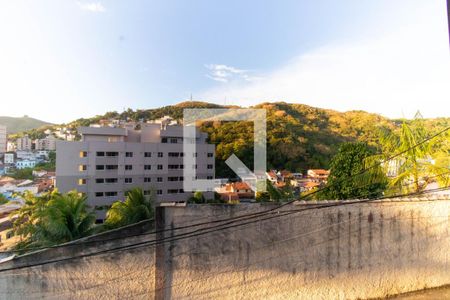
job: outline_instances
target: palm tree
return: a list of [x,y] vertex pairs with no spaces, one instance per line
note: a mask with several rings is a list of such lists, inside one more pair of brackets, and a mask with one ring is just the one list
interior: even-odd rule
[[152,219],[154,216],[154,208],[153,210],[155,195],[153,190],[149,196],[144,195],[142,188],[134,188],[127,192],[125,201],[116,201],[107,212],[107,217],[105,223],[105,227],[109,229],[136,223],[145,220]]
[[57,191],[55,191],[42,194],[43,195],[37,196],[34,195],[30,192],[26,192],[21,195],[24,202],[23,206],[16,212],[11,213],[9,216],[13,223],[13,230],[14,234],[20,236],[20,241],[16,248],[26,248],[31,242],[32,237],[35,233],[37,224],[39,219],[38,216],[39,212],[43,210],[46,204],[53,196]]
[[35,236],[36,240],[43,246],[58,244],[70,241],[91,235],[95,229],[95,213],[91,210],[87,204],[87,200],[86,196],[78,194],[75,190],[65,194],[56,193],[48,202],[45,209],[37,213],[39,220]]
[[15,218],[13,225],[14,234],[21,236],[21,241],[15,248],[26,250],[30,248],[55,245],[73,240],[90,235],[94,232],[95,220],[95,214],[89,208],[87,204],[87,198],[74,191],[64,194],[60,194],[57,190],[38,196],[26,192],[23,196],[25,203],[18,213],[11,216],[11,218]]
[[390,192],[399,192],[406,193],[423,191],[431,180],[435,178],[442,184],[449,182],[449,172],[448,149],[445,145],[445,141],[449,139],[446,136],[438,138],[422,143],[427,137],[421,118],[417,118],[410,124],[403,122],[399,133],[395,134],[391,133],[383,136],[381,140],[387,157],[396,153],[402,153],[389,165],[385,165],[386,168],[395,167],[394,178],[390,181],[389,188]]

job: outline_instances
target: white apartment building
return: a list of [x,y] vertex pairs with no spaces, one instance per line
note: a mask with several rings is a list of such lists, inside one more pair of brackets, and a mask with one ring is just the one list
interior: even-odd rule
[[[126,191],[134,187],[139,187],[143,189],[145,194],[156,193],[157,203],[186,201],[193,193],[183,191],[183,171],[185,167],[196,168],[197,179],[213,179],[215,172],[215,146],[206,142],[207,134],[197,132],[196,145],[196,153],[190,153],[196,156],[196,165],[190,166],[184,166],[183,161],[184,156],[183,147],[183,127],[178,125],[170,125],[163,123],[140,123],[140,129],[136,130],[134,125],[127,125],[123,128],[103,127],[85,127],[79,128],[79,132],[82,136],[82,140],[78,142],[56,141],[56,186],[61,193],[75,190],[87,194],[89,205],[96,208],[98,217],[103,219],[105,211],[99,212],[99,208],[110,205],[117,200],[124,200]],[[213,192],[204,193],[206,198],[213,198]]]
[[32,149],[32,140],[27,136],[29,135],[26,135],[22,137],[17,139],[16,142],[16,150],[19,151],[31,151]]
[[15,153],[11,152],[8,152],[4,154],[4,164],[7,165],[11,165],[15,163]]
[[56,139],[54,136],[50,135],[43,139],[36,139],[35,142],[35,150],[38,150],[54,151],[56,150]]
[[33,168],[36,166],[37,162],[36,160],[31,160],[25,159],[27,160],[17,160],[15,164],[16,169],[20,169]]
[[7,127],[3,125],[0,125],[0,154],[3,153],[5,153],[7,150]]

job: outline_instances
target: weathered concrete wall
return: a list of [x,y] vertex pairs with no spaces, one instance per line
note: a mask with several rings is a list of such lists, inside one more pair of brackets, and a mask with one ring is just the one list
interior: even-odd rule
[[[450,200],[424,201],[389,201],[354,204],[335,207],[309,210],[191,238],[171,241],[157,249],[156,259],[161,264],[156,273],[157,299],[361,299],[381,297],[450,283],[450,244],[449,237]],[[193,205],[186,208],[164,208],[162,213],[165,223],[160,225],[176,228],[181,224],[196,223],[203,220],[230,217],[242,214],[267,210],[271,206],[249,205],[226,206],[218,205]],[[312,204],[289,206],[288,211],[303,209]],[[175,236],[183,231],[164,232],[165,237]]]
[[[200,234],[206,225],[188,229],[174,230],[179,226],[237,216],[243,214],[264,211],[275,206],[254,204],[228,205],[190,205],[186,207],[157,208],[157,227],[171,230],[138,237],[130,236],[149,231],[152,225],[144,223],[87,239],[90,243],[81,243],[34,253],[0,264],[0,299],[359,299],[374,298],[426,288],[450,284],[450,200],[412,201],[386,201],[345,205],[325,208],[323,204],[310,204],[290,205],[277,214],[270,215],[270,219],[255,222],[248,220],[225,225],[249,224],[181,239],[180,233],[195,230]],[[169,243],[93,256],[5,272],[1,270],[96,252],[155,238],[169,238]],[[114,237],[122,238],[114,241],[105,241]],[[208,226],[223,225],[215,223]]]
[[[98,255],[82,258],[70,259],[75,256],[98,252],[107,249],[115,248],[155,238],[154,234],[135,237],[130,237],[153,230],[153,224],[149,222],[143,222],[136,225],[99,235],[58,248],[41,251],[21,256],[0,265],[0,299],[148,299],[153,297],[155,272],[154,248],[147,247]],[[11,271],[1,272],[5,269],[50,261],[61,259],[68,259],[61,262]],[[121,239],[114,240],[117,236]]]

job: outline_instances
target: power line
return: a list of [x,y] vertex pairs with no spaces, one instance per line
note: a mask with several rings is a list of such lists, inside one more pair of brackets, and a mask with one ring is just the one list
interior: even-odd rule
[[[113,252],[136,249],[136,248],[156,245],[179,240],[189,238],[214,232],[230,228],[246,225],[264,220],[280,217],[311,209],[322,209],[336,206],[340,206],[373,201],[375,199],[368,199],[366,200],[354,201],[322,206],[302,209],[300,210],[279,212],[275,215],[261,220],[254,220],[244,223],[231,225],[227,227],[218,228],[204,232],[190,232],[178,235],[168,238],[158,239],[151,241],[146,241],[135,243],[130,245],[120,246],[115,248],[107,249],[91,253],[60,259],[48,261],[32,264],[3,269],[0,272],[1,273],[9,271],[27,268],[61,262],[68,261],[74,259],[84,258],[103,254]],[[413,193],[401,195],[397,197],[407,197],[407,196],[423,194],[437,191],[448,190],[450,187],[446,187],[437,189]],[[206,228],[203,230],[212,229],[210,228]],[[388,198],[394,198],[392,196]]]
[[[136,235],[136,236],[153,234],[160,233],[170,230],[172,231],[201,226],[204,225],[219,223],[228,221],[227,223],[221,224],[210,228],[215,228],[234,223],[243,220],[257,218],[261,216],[269,214],[283,207],[293,203],[303,198],[304,197],[300,197],[300,199],[295,199],[282,204],[276,207],[269,209],[265,211],[261,212],[246,214],[230,218],[210,221],[201,223],[191,224],[186,226],[182,226],[175,228],[157,230],[153,232],[142,234]],[[349,177],[352,178],[358,176],[377,166],[380,166],[381,164],[391,160],[407,152],[444,133],[450,129],[450,127],[448,127],[414,145],[403,151],[394,155],[383,161],[366,168],[360,172]],[[198,232],[204,230],[206,230],[204,228],[198,229],[188,233],[180,234],[184,235]],[[330,187],[326,187],[316,190],[315,192],[307,195],[308,196],[323,190]],[[56,246],[46,247],[49,248],[57,248],[62,246],[57,245]],[[11,251],[6,252],[11,254]],[[368,199],[367,202],[372,200]],[[47,249],[43,248],[39,250]],[[361,201],[357,202],[360,203]]]

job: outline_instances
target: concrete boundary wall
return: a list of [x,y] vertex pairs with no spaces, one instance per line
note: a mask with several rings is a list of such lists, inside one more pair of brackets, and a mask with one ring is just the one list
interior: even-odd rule
[[[360,299],[381,298],[391,295],[450,284],[450,200],[425,200],[412,199],[403,201],[380,201],[325,207],[331,203],[302,203],[287,206],[257,223],[250,219],[237,222],[226,222],[230,228],[198,235],[182,238],[178,235],[195,229],[199,234],[207,225],[181,230],[174,229],[181,226],[264,211],[277,207],[273,204],[207,205],[189,205],[185,207],[159,207],[156,211],[156,233],[137,237],[132,235],[153,231],[153,223],[145,222],[95,236],[54,249],[39,251],[18,257],[0,264],[0,299]],[[157,238],[169,238],[168,243],[82,258],[69,258]],[[25,266],[65,258],[70,260],[33,267]],[[25,267],[18,270],[1,272],[12,267]],[[213,223],[208,226],[224,225],[221,223]]]
[[[450,200],[420,201],[415,199],[403,201],[379,201],[308,210],[294,213],[298,209],[310,208],[316,204],[302,204],[289,207],[267,220],[191,238],[174,241],[160,246],[156,251],[156,260],[164,263],[163,271],[157,270],[157,299],[357,299],[380,298],[405,292],[450,284],[450,244],[449,237]],[[271,205],[243,204],[235,206],[215,205],[191,205],[185,208],[169,207],[161,208],[159,213],[164,219],[161,225],[177,228],[179,224],[196,223],[202,220],[228,217],[267,210]],[[174,231],[165,231],[164,237],[174,236]]]
[[[2,263],[0,265],[0,299],[147,299],[154,297],[154,285],[155,271],[154,248],[150,247],[139,248],[131,250],[113,252],[82,258],[73,258],[77,256],[88,254],[154,239],[154,234],[132,237],[131,236],[148,232],[154,228],[153,222],[145,221],[134,225],[111,231],[71,243],[59,248],[44,250],[30,253]],[[61,262],[20,269],[13,271],[1,272],[5,269],[25,266],[61,259],[69,259]]]

